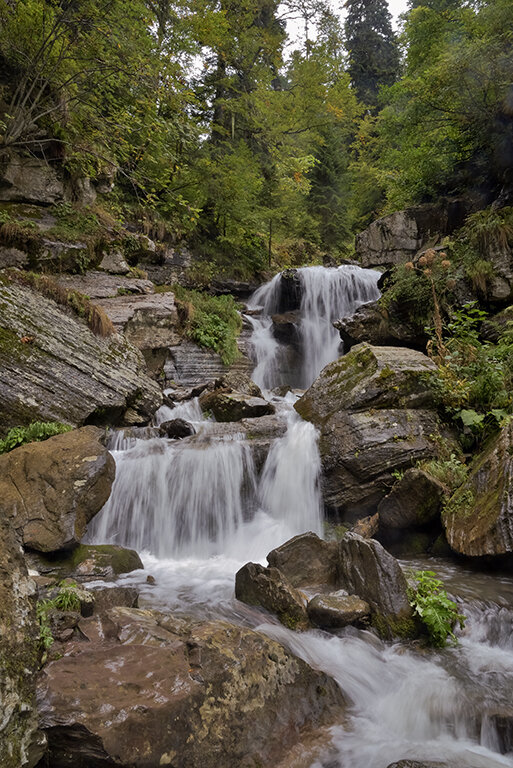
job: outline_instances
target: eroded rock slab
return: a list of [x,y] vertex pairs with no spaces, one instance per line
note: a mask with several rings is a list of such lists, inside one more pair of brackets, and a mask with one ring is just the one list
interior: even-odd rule
[[92,425],[81,429],[55,436],[43,442],[30,443],[20,447],[0,457],[0,495],[3,512],[9,516],[18,531],[25,547],[43,552],[50,552],[70,547],[78,543],[85,532],[87,523],[102,507],[108,499],[115,474],[115,462],[101,441],[104,432]]
[[34,291],[12,283],[0,281],[0,433],[13,426],[28,424],[32,421],[62,421],[78,426],[86,422],[102,424],[146,424],[163,399],[160,389],[147,375],[143,356],[127,339],[117,334],[105,338],[95,335],[80,318]]
[[317,627],[329,629],[335,629],[342,628],[348,625],[361,622],[368,618],[371,612],[370,607],[365,601],[354,595],[342,595],[335,593],[317,595],[307,604],[307,610],[309,618],[313,625]]
[[275,765],[299,738],[301,729],[321,724],[344,703],[336,684],[325,675],[313,670],[277,643],[256,632],[221,622],[192,623],[154,612],[115,607],[102,616],[80,621],[79,629],[89,641],[68,643],[63,657],[46,665],[40,676],[38,696],[42,725],[49,738],[49,761],[53,768],[69,768],[73,765],[117,766],[121,768],[148,768],[161,765],[178,765],[182,768],[251,768],[256,765]]

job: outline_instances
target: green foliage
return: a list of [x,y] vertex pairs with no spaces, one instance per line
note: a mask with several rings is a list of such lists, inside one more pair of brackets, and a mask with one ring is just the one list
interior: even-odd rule
[[433,459],[420,463],[419,467],[442,483],[448,491],[453,491],[461,485],[466,479],[468,472],[467,466],[461,461],[461,457],[452,452],[447,459],[441,458]]
[[242,322],[237,304],[231,295],[214,297],[195,290],[189,290],[179,286],[174,286],[174,290],[186,334],[199,345],[213,350],[219,354],[225,365],[233,363],[239,355],[237,344],[237,338],[242,326]]
[[408,590],[410,603],[415,613],[420,619],[427,631],[430,643],[437,648],[445,647],[449,641],[456,643],[457,639],[453,631],[456,623],[463,629],[466,617],[459,613],[457,604],[449,598],[446,592],[443,588],[443,584],[432,571],[417,571],[412,574],[411,582]]
[[100,228],[100,224],[97,216],[94,212],[81,209],[68,202],[63,202],[56,205],[52,208],[52,212],[55,216],[57,220],[57,224],[53,226],[49,232],[50,236],[66,241],[72,242],[85,237],[89,237],[97,234]]
[[42,662],[44,663],[48,651],[54,641],[50,626],[49,613],[54,610],[63,611],[72,611],[79,612],[81,607],[78,583],[67,580],[59,583],[57,593],[53,598],[38,601],[36,607],[36,613],[39,626],[39,644],[42,655]]
[[26,443],[39,441],[43,441],[55,435],[61,434],[72,430],[72,426],[58,422],[32,422],[29,426],[15,427],[10,429],[5,438],[0,441],[0,454],[8,452]]

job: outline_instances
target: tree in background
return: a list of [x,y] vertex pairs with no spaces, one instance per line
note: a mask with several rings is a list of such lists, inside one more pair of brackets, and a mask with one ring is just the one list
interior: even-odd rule
[[387,0],[346,0],[345,7],[347,11],[345,26],[346,45],[349,55],[348,71],[359,100],[370,107],[377,109],[380,86],[390,86],[397,79],[399,68],[399,57],[396,39],[393,32]]

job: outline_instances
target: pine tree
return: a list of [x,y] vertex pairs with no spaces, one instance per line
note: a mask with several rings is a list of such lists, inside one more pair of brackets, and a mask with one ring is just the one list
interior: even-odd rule
[[346,44],[349,54],[349,73],[354,87],[360,100],[367,105],[375,108],[378,103],[379,88],[383,85],[391,85],[397,78],[399,66],[399,58],[396,40],[392,28],[387,0],[347,0],[345,6],[348,10],[345,27]]

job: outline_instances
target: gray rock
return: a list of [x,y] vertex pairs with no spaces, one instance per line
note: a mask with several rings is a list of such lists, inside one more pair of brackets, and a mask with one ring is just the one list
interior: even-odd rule
[[23,268],[28,266],[29,262],[29,257],[27,253],[14,247],[10,247],[0,246],[0,269],[11,267]]
[[94,597],[94,613],[98,614],[106,611],[114,607],[120,607],[137,608],[139,594],[136,588],[130,587],[108,587],[106,588],[94,589],[92,593]]
[[401,479],[396,482],[391,491],[380,503],[378,507],[379,519],[382,525],[391,528],[398,528],[421,527],[439,518],[442,500],[444,496],[445,489],[442,483],[421,469],[411,468],[406,471]]
[[481,338],[485,341],[497,343],[500,337],[507,331],[509,324],[513,322],[513,306],[510,306],[500,312],[486,319],[482,324],[480,331]]
[[307,604],[307,611],[309,618],[313,625],[321,628],[332,629],[342,628],[351,624],[362,622],[370,616],[370,606],[358,597],[354,595],[343,595],[335,593],[317,595]]
[[406,469],[419,460],[438,455],[437,437],[443,430],[435,411],[430,382],[435,366],[427,357],[419,352],[404,348],[378,347],[360,344],[347,355],[328,365],[295,406],[302,417],[312,422],[320,431],[319,447],[323,466],[322,484],[325,503],[329,508],[346,515],[360,517],[373,513],[393,482],[392,472]]
[[54,280],[67,289],[76,291],[88,296],[92,299],[100,299],[130,294],[154,294],[154,284],[148,280],[112,275],[94,270],[88,270],[84,275],[72,275],[58,274],[51,276]]
[[339,545],[338,584],[349,593],[357,595],[370,605],[373,625],[384,637],[413,637],[416,633],[413,612],[408,600],[406,579],[397,560],[391,555],[374,539],[364,539],[356,534],[349,532],[342,539]]
[[121,250],[117,249],[110,250],[104,255],[100,264],[99,269],[114,275],[125,275],[129,273],[130,269]]
[[299,350],[301,343],[301,337],[299,331],[299,311],[291,312],[272,315],[272,331],[276,340],[283,344],[291,345]]
[[387,309],[378,302],[374,302],[360,306],[352,316],[341,319],[334,323],[339,332],[344,345],[344,351],[347,352],[358,343],[367,342],[373,345],[384,346],[390,345],[411,347],[415,349],[425,349],[427,338],[425,334],[419,334],[417,329],[407,322],[400,319],[400,308],[391,307]]
[[72,546],[78,542],[85,532],[87,523],[102,507],[108,499],[115,473],[115,462],[101,441],[103,432],[95,427],[90,426],[52,437],[45,441],[26,444],[0,457],[0,495],[4,512],[11,516],[25,547],[42,552],[50,552]]
[[26,554],[31,568],[42,576],[61,581],[68,578],[81,582],[93,581],[100,579],[111,579],[119,575],[141,569],[144,567],[140,558],[136,551],[116,545],[89,545],[80,544],[71,550],[61,551],[56,554],[47,555],[43,553],[30,552]]
[[186,341],[169,349],[169,354],[164,367],[166,382],[169,382],[169,386],[178,385],[186,387],[194,387],[206,381],[213,381],[221,377],[229,371],[239,371],[248,374],[252,369],[252,364],[248,358],[243,355],[231,366],[224,365],[219,355],[211,350],[203,348],[191,342]]
[[235,579],[235,598],[250,605],[261,606],[278,617],[283,624],[292,629],[306,629],[309,625],[304,598],[287,580],[283,574],[276,568],[267,568],[259,564],[247,563],[237,573]]
[[513,553],[513,424],[511,423],[501,429],[498,435],[491,440],[482,453],[476,457],[471,466],[467,481],[458,489],[445,506],[442,516],[448,543],[454,551],[468,556],[501,555]]
[[64,193],[63,183],[56,171],[46,161],[33,157],[24,157],[13,154],[0,168],[0,201],[11,202],[23,202],[50,205],[63,199]]
[[167,765],[209,768],[247,768],[251,765],[276,766],[307,730],[331,724],[345,702],[338,686],[326,675],[312,669],[278,643],[253,630],[219,622],[190,623],[171,615],[126,608],[113,608],[103,614],[80,621],[79,630],[90,642],[68,642],[62,657],[46,665],[40,674],[38,696],[41,723],[49,738],[49,764],[54,768],[67,768],[71,765],[115,765],[121,768],[144,768]]
[[275,408],[271,403],[260,397],[256,397],[236,392],[229,392],[222,390],[215,390],[212,392],[205,392],[200,397],[200,402],[202,409],[206,412],[211,412],[217,421],[228,422],[238,421],[245,418],[251,418],[274,414]]
[[83,320],[35,291],[12,283],[0,282],[0,433],[13,426],[28,424],[32,421],[49,421],[56,420],[78,425],[86,421],[103,424],[145,424],[162,402],[161,389],[145,374],[145,364],[140,352],[126,339],[118,335],[103,337],[94,335]]
[[406,759],[391,764],[386,768],[461,768],[461,764],[451,763],[445,762],[447,761],[442,762],[420,761]]
[[462,225],[467,215],[471,212],[469,203],[460,199],[452,199],[433,204],[420,205],[396,212],[376,220],[365,230],[356,236],[355,241],[356,256],[363,267],[384,266],[392,266],[412,260],[419,250],[435,246],[444,236],[449,234]]
[[31,260],[38,271],[75,272],[82,272],[90,262],[90,252],[86,243],[75,242],[71,243],[52,240],[44,237],[41,242],[41,246]]
[[337,571],[338,547],[335,542],[327,542],[321,539],[313,532],[308,532],[294,537],[279,547],[271,551],[267,556],[267,560],[270,566],[279,569],[294,587],[300,587],[324,584],[335,584]]

